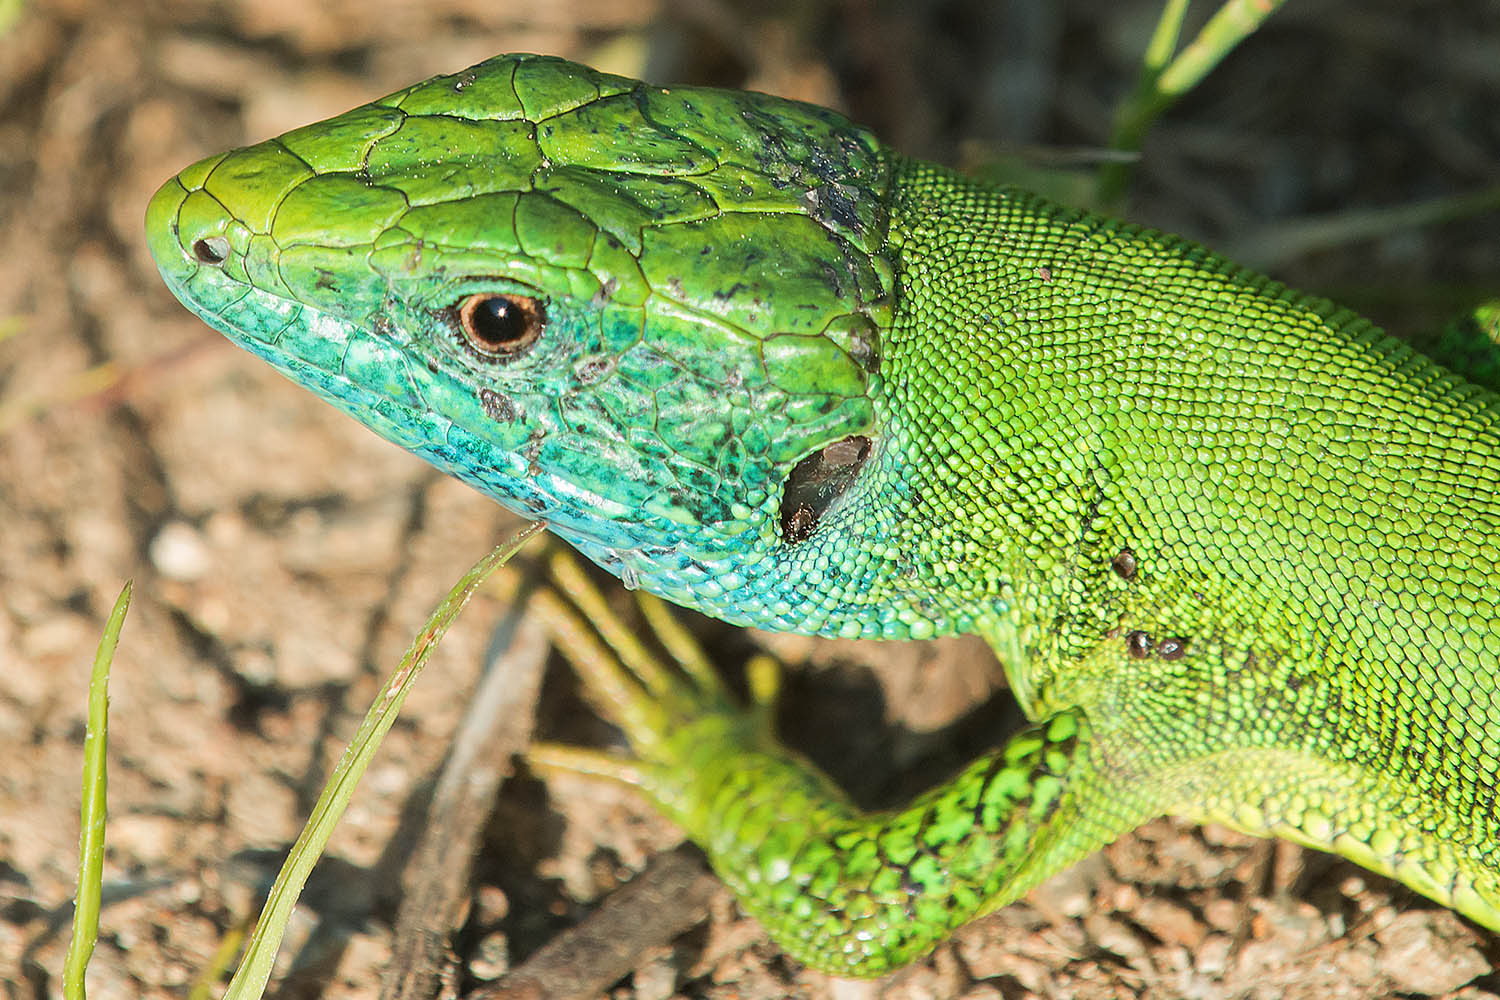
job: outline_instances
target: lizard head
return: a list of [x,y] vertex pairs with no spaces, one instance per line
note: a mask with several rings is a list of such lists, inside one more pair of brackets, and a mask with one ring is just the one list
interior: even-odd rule
[[850,635],[907,635],[906,627],[863,609],[861,565],[837,552],[857,527],[861,469],[879,448],[880,345],[892,312],[892,274],[885,253],[888,156],[867,132],[828,110],[754,94],[687,88],[664,90],[556,59],[507,55],[412,87],[338,117],[193,164],[163,186],[147,209],[149,246],[171,290],[205,321],[382,434],[526,515],[546,519],[559,534],[626,581],[732,621]]

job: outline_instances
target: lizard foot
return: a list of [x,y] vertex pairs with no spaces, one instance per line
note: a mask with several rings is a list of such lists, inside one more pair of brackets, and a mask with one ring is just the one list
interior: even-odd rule
[[697,728],[712,729],[720,739],[726,729],[736,732],[738,741],[774,743],[772,724],[781,682],[781,664],[763,653],[753,658],[746,666],[750,703],[743,706],[715,671],[704,650],[662,600],[641,591],[634,598],[646,627],[644,636],[620,616],[570,552],[557,547],[548,557],[553,579],[568,599],[551,590],[534,595],[532,607],[541,615],[555,644],[583,681],[583,695],[600,714],[621,729],[637,755],[632,757],[568,745],[537,743],[528,752],[528,761],[538,770],[583,773],[650,789],[664,769],[682,766],[683,733]]
[[771,722],[779,680],[778,667],[766,656],[751,662],[748,706],[738,702],[711,668],[704,653],[661,602],[644,594],[636,597],[654,643],[624,624],[569,554],[551,556],[553,575],[574,606],[550,591],[534,595],[532,607],[544,616],[556,642],[584,681],[585,695],[630,739],[635,758],[566,746],[534,746],[529,758],[539,771],[580,772],[623,782],[639,789],[704,850],[715,870],[742,904],[792,956],[839,975],[874,976],[912,960],[967,920],[1014,897],[1142,819],[1140,801],[1117,798],[1118,783],[1101,773],[1092,754],[1092,733],[1081,710],[1068,710],[1039,721],[904,808],[864,814],[822,772],[775,740]]

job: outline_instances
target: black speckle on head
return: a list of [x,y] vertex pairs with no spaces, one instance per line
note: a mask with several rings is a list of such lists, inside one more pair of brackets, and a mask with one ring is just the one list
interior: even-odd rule
[[1139,630],[1133,630],[1125,636],[1127,653],[1133,658],[1143,658],[1150,655],[1154,644],[1151,636],[1146,632]]
[[1157,655],[1163,660],[1178,660],[1185,654],[1185,642],[1179,637],[1169,637],[1164,639],[1156,648]]
[[862,222],[850,193],[840,183],[831,183],[808,192],[808,199],[814,220],[827,222],[847,230],[857,238],[863,237]]
[[878,374],[880,366],[879,337],[873,327],[856,329],[851,334],[849,342],[849,351],[851,356],[860,367],[870,374]]
[[486,415],[498,422],[510,423],[519,419],[519,409],[510,397],[488,388],[480,388],[478,392],[478,399]]
[[820,269],[826,283],[836,298],[843,298],[846,294],[846,287],[844,281],[845,276],[840,274],[832,265],[824,264]]
[[1138,570],[1138,564],[1134,551],[1125,546],[1111,561],[1111,567],[1118,576],[1127,581],[1135,580]]
[[590,385],[597,381],[610,371],[612,367],[610,359],[603,357],[594,357],[581,362],[575,370],[575,375],[579,384],[585,386]]
[[608,302],[618,289],[618,280],[611,276],[602,284],[600,288],[591,299],[591,307],[599,308]]

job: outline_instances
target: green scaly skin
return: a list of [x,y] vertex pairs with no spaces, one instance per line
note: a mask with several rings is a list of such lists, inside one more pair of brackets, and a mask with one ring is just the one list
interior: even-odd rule
[[[674,713],[627,712],[647,791],[708,851],[718,871],[791,954],[836,974],[872,976],[919,956],[956,926],[1006,901],[1148,818],[1171,811],[1334,851],[1500,930],[1500,541],[1500,429],[1494,397],[1330,303],[1289,290],[1184,241],[993,187],[899,156],[833,112],[756,94],[648,86],[557,60],[510,56],[423,83],[345,115],[191,166],[160,189],[147,212],[150,246],[171,289],[204,320],[378,431],[554,530],[628,583],[736,623],[848,637],[915,637],[978,631],[997,648],[1032,727],[904,811],[865,816],[733,705],[683,688]],[[455,307],[474,293],[524,295],[542,303],[546,326],[532,346],[502,360],[467,347]],[[868,459],[815,486],[785,528],[782,493],[799,460],[867,438]]]

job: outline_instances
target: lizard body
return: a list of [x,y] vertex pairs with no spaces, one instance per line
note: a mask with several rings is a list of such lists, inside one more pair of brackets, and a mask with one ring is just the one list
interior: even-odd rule
[[716,705],[686,705],[670,722],[632,732],[648,794],[700,844],[747,908],[797,957],[838,974],[874,975],[919,956],[947,933],[1155,815],[1170,811],[1335,851],[1500,930],[1500,417],[1495,397],[1329,302],[1292,291],[1183,240],[984,184],[894,153],[834,112],[760,95],[692,88],[659,89],[554,59],[513,56],[425,82],[342,116],[193,165],[161,188],[147,213],[152,250],[171,289],[208,323],[383,434],[554,530],[626,582],[734,623],[847,637],[912,638],[977,631],[995,646],[1031,727],[903,811],[864,815],[747,717]]

